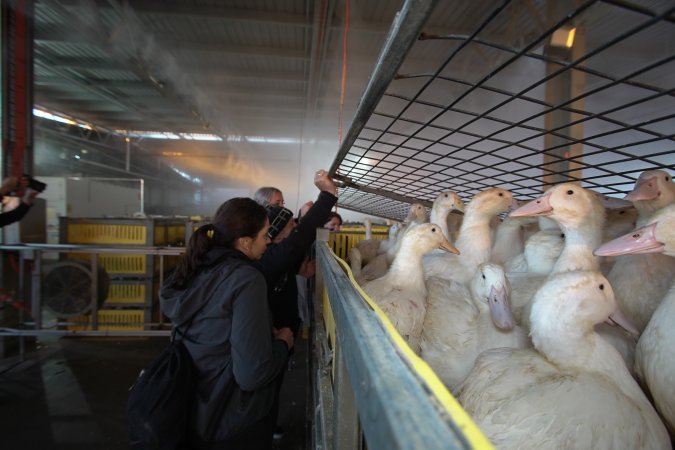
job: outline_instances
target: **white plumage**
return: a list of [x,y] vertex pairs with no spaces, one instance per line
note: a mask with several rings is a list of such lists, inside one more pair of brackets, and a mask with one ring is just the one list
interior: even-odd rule
[[453,243],[454,239],[452,233],[455,230],[449,230],[447,220],[449,213],[455,210],[463,212],[464,210],[464,204],[459,195],[452,191],[446,191],[440,193],[434,201],[430,215],[430,222],[433,223],[439,224],[447,240]]
[[[671,282],[675,276],[675,259],[659,254],[636,254],[617,257],[613,266],[607,277],[616,291],[617,301],[623,311],[635,324],[640,331],[645,328],[649,320],[668,290]],[[666,206],[675,202],[675,184],[666,172],[659,170],[654,170],[641,173],[632,192],[625,197],[632,200],[639,214],[638,219],[638,226],[644,225],[655,212]]]
[[[635,372],[648,388],[655,404],[670,430],[671,434],[675,435],[675,351],[675,328],[672,323],[675,316],[675,281],[671,279],[671,285],[638,341],[635,359]],[[665,207],[653,215],[647,226],[632,232],[625,236],[605,244],[595,251],[599,254],[611,256],[639,252],[662,252],[669,257],[675,259],[675,204]]]
[[476,357],[484,350],[499,347],[526,348],[528,344],[526,333],[516,325],[511,314],[509,302],[510,287],[501,266],[493,263],[485,263],[480,265],[470,284],[470,292],[464,285],[454,281],[432,277],[427,280],[427,312],[421,337],[421,356],[432,368],[450,390],[456,389],[473,367]]
[[461,253],[461,256],[431,254],[423,259],[425,272],[427,277],[435,276],[446,279],[450,279],[464,283],[471,279],[479,264],[490,261],[492,243],[490,221],[500,213],[508,210],[513,204],[513,196],[509,191],[499,188],[490,188],[475,195],[467,205],[458,238],[455,244]]
[[600,273],[592,271],[572,271],[551,276],[537,293],[532,312],[532,339],[537,350],[496,349],[487,351],[479,356],[473,369],[458,391],[458,399],[487,437],[500,449],[542,449],[546,448],[583,449],[671,449],[671,443],[665,427],[644,394],[631,376],[618,352],[595,332],[593,326],[606,320],[616,307],[611,286]]
[[403,236],[401,246],[388,272],[380,278],[364,283],[363,290],[387,315],[397,330],[404,338],[415,352],[419,352],[419,340],[426,311],[426,299],[427,293],[421,261],[423,255],[436,248],[443,248],[449,251],[457,252],[456,248],[446,240],[439,226],[435,224],[421,224],[414,227]]

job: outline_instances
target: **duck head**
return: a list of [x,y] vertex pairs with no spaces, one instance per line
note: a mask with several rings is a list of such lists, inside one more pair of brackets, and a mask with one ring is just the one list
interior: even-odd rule
[[483,304],[483,302],[487,303],[493,324],[500,330],[508,331],[514,328],[515,322],[511,309],[510,302],[510,285],[506,277],[502,266],[492,263],[484,263],[479,265],[477,270],[471,282],[471,291],[474,298]]
[[675,204],[671,204],[656,212],[649,220],[648,224],[631,232],[606,243],[594,250],[594,254],[598,256],[614,256],[627,254],[648,253],[664,253],[675,257]]

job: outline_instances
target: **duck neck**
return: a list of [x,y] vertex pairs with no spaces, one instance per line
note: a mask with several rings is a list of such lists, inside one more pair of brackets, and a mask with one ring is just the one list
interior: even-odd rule
[[460,230],[458,238],[455,244],[460,251],[462,260],[471,260],[479,264],[489,261],[492,244],[492,236],[490,226],[490,216],[483,214],[479,214],[472,210],[468,210],[463,220]]
[[451,210],[443,209],[439,211],[432,209],[430,216],[430,222],[438,225],[441,229],[441,230],[448,241],[451,241],[451,236],[450,236],[447,224],[447,217]]
[[406,246],[404,243],[395,257],[389,270],[386,275],[392,284],[404,284],[408,286],[414,285],[417,288],[426,292],[422,262],[422,255],[414,251],[413,246]]
[[523,247],[522,229],[521,225],[518,221],[506,218],[497,228],[495,236],[495,241],[492,247],[492,255],[504,260],[504,256],[510,249],[510,253],[515,255],[523,252]]
[[553,274],[578,270],[599,270],[599,264],[598,259],[593,254],[593,249],[597,248],[601,243],[601,227],[589,226],[584,226],[563,228],[564,234],[564,246],[561,254],[554,266],[551,273]]
[[368,221],[366,221],[365,226],[365,239],[368,240],[372,239],[372,224]]

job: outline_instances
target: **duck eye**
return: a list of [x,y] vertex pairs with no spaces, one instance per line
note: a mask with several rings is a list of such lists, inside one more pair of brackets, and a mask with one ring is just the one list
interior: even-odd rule
[[501,193],[497,194],[501,197],[503,197],[503,193],[499,192]]
[[432,232],[436,232],[436,228],[434,227],[432,227],[431,230]]
[[566,191],[567,195],[573,195],[574,193],[574,191],[570,189],[569,191],[568,189],[567,193]]
[[565,236],[564,233],[561,233],[560,236],[563,240]]
[[599,287],[600,290],[604,290],[604,284],[600,284]]
[[485,279],[486,279],[485,275],[483,274],[482,273],[482,278]]

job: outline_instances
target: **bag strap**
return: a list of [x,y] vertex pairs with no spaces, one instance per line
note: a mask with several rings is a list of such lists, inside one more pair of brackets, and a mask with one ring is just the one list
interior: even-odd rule
[[170,341],[174,343],[176,335],[179,331],[179,328],[187,324],[187,328],[183,331],[180,331],[180,334],[184,336],[188,333],[187,332],[191,326],[194,319],[201,310],[210,302],[204,301],[197,309],[189,318],[179,325],[175,325],[172,330]]

